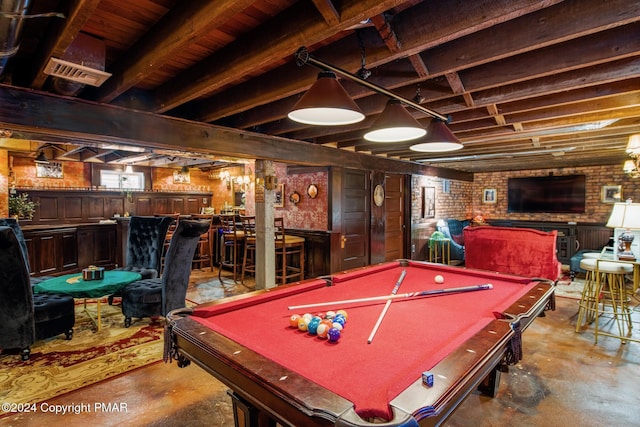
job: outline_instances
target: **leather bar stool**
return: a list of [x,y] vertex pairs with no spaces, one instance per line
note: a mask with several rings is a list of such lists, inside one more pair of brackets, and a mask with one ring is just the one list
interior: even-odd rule
[[207,265],[213,273],[214,267],[213,258],[214,254],[213,243],[214,239],[213,214],[192,214],[191,219],[208,221],[209,227],[205,233],[200,236],[200,237],[192,263],[193,268],[201,269]]
[[244,237],[244,233],[241,226],[237,224],[236,215],[223,215],[220,217],[221,223],[219,231],[220,237],[220,257],[218,277],[222,283],[222,270],[226,268],[231,270],[233,274],[233,279],[236,284],[238,277],[241,273],[242,263],[242,249]]
[[[304,245],[306,240],[302,237],[296,236],[286,234],[284,224],[283,218],[277,218],[274,220],[275,230],[275,246],[276,264],[276,283],[285,284],[293,280],[304,280],[305,249]],[[297,254],[298,261],[296,265],[292,263]]]
[[255,216],[242,216],[242,226],[244,234],[244,253],[242,266],[241,283],[244,284],[244,280],[247,273],[255,275],[255,262],[256,240]]

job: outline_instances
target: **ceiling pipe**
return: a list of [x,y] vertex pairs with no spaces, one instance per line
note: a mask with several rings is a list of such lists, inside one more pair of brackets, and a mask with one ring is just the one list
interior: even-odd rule
[[64,15],[59,13],[48,13],[32,15],[26,15],[27,11],[31,4],[31,0],[0,0],[0,77],[4,74],[10,59],[18,52],[20,45],[20,35],[23,26],[24,20],[28,18],[51,17],[55,17],[64,18]]
[[0,3],[0,77],[4,74],[9,61],[17,52],[20,45],[19,38],[23,25],[23,18],[26,14],[28,8],[30,4],[30,0],[2,0]]

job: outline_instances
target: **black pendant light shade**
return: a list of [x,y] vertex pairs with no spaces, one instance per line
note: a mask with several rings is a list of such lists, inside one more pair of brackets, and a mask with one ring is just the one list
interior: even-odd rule
[[362,121],[365,117],[356,104],[344,89],[337,79],[335,73],[328,71],[323,71],[318,74],[318,79],[295,105],[288,115],[290,119],[303,124],[332,126],[330,125],[346,125],[356,123]]

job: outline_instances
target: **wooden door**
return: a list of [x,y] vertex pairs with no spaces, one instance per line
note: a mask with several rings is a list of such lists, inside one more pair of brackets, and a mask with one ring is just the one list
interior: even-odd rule
[[369,238],[370,216],[370,194],[369,175],[368,171],[343,169],[341,176],[341,184],[340,188],[341,200],[340,207],[341,257],[341,270],[365,266],[369,264]]
[[384,204],[385,208],[384,255],[384,261],[390,261],[407,257],[404,254],[405,241],[404,206],[405,202],[404,197],[404,175],[387,175],[385,178],[385,200]]

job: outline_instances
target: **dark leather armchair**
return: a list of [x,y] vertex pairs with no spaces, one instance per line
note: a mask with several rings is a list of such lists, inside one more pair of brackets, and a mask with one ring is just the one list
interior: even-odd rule
[[185,307],[186,293],[189,281],[193,256],[201,235],[209,229],[210,221],[181,220],[172,236],[165,258],[164,270],[161,278],[139,280],[124,287],[122,291],[122,311],[125,317],[125,327],[129,327],[133,318],[163,316],[171,310]]
[[446,238],[450,239],[450,247],[451,259],[463,261],[465,260],[465,253],[463,235],[463,229],[471,224],[469,220],[446,219],[447,220],[443,220],[444,224],[440,223],[437,227],[438,231],[442,232]]
[[[25,264],[29,273],[31,273],[31,268],[29,258],[28,250],[25,239],[24,240],[24,235],[18,221],[14,218],[0,218],[0,226],[6,226],[12,228],[17,239],[25,261]],[[37,284],[44,280],[51,278],[53,276],[40,276],[38,277],[30,277],[31,285]]]
[[64,333],[67,339],[71,339],[75,322],[75,307],[73,298],[69,296],[55,295],[33,294],[28,268],[25,258],[25,254],[13,229],[7,226],[0,226],[0,322],[2,329],[0,336],[0,348],[4,350],[13,349],[18,349],[23,360],[28,360],[30,353],[30,346],[37,340],[48,338]]

